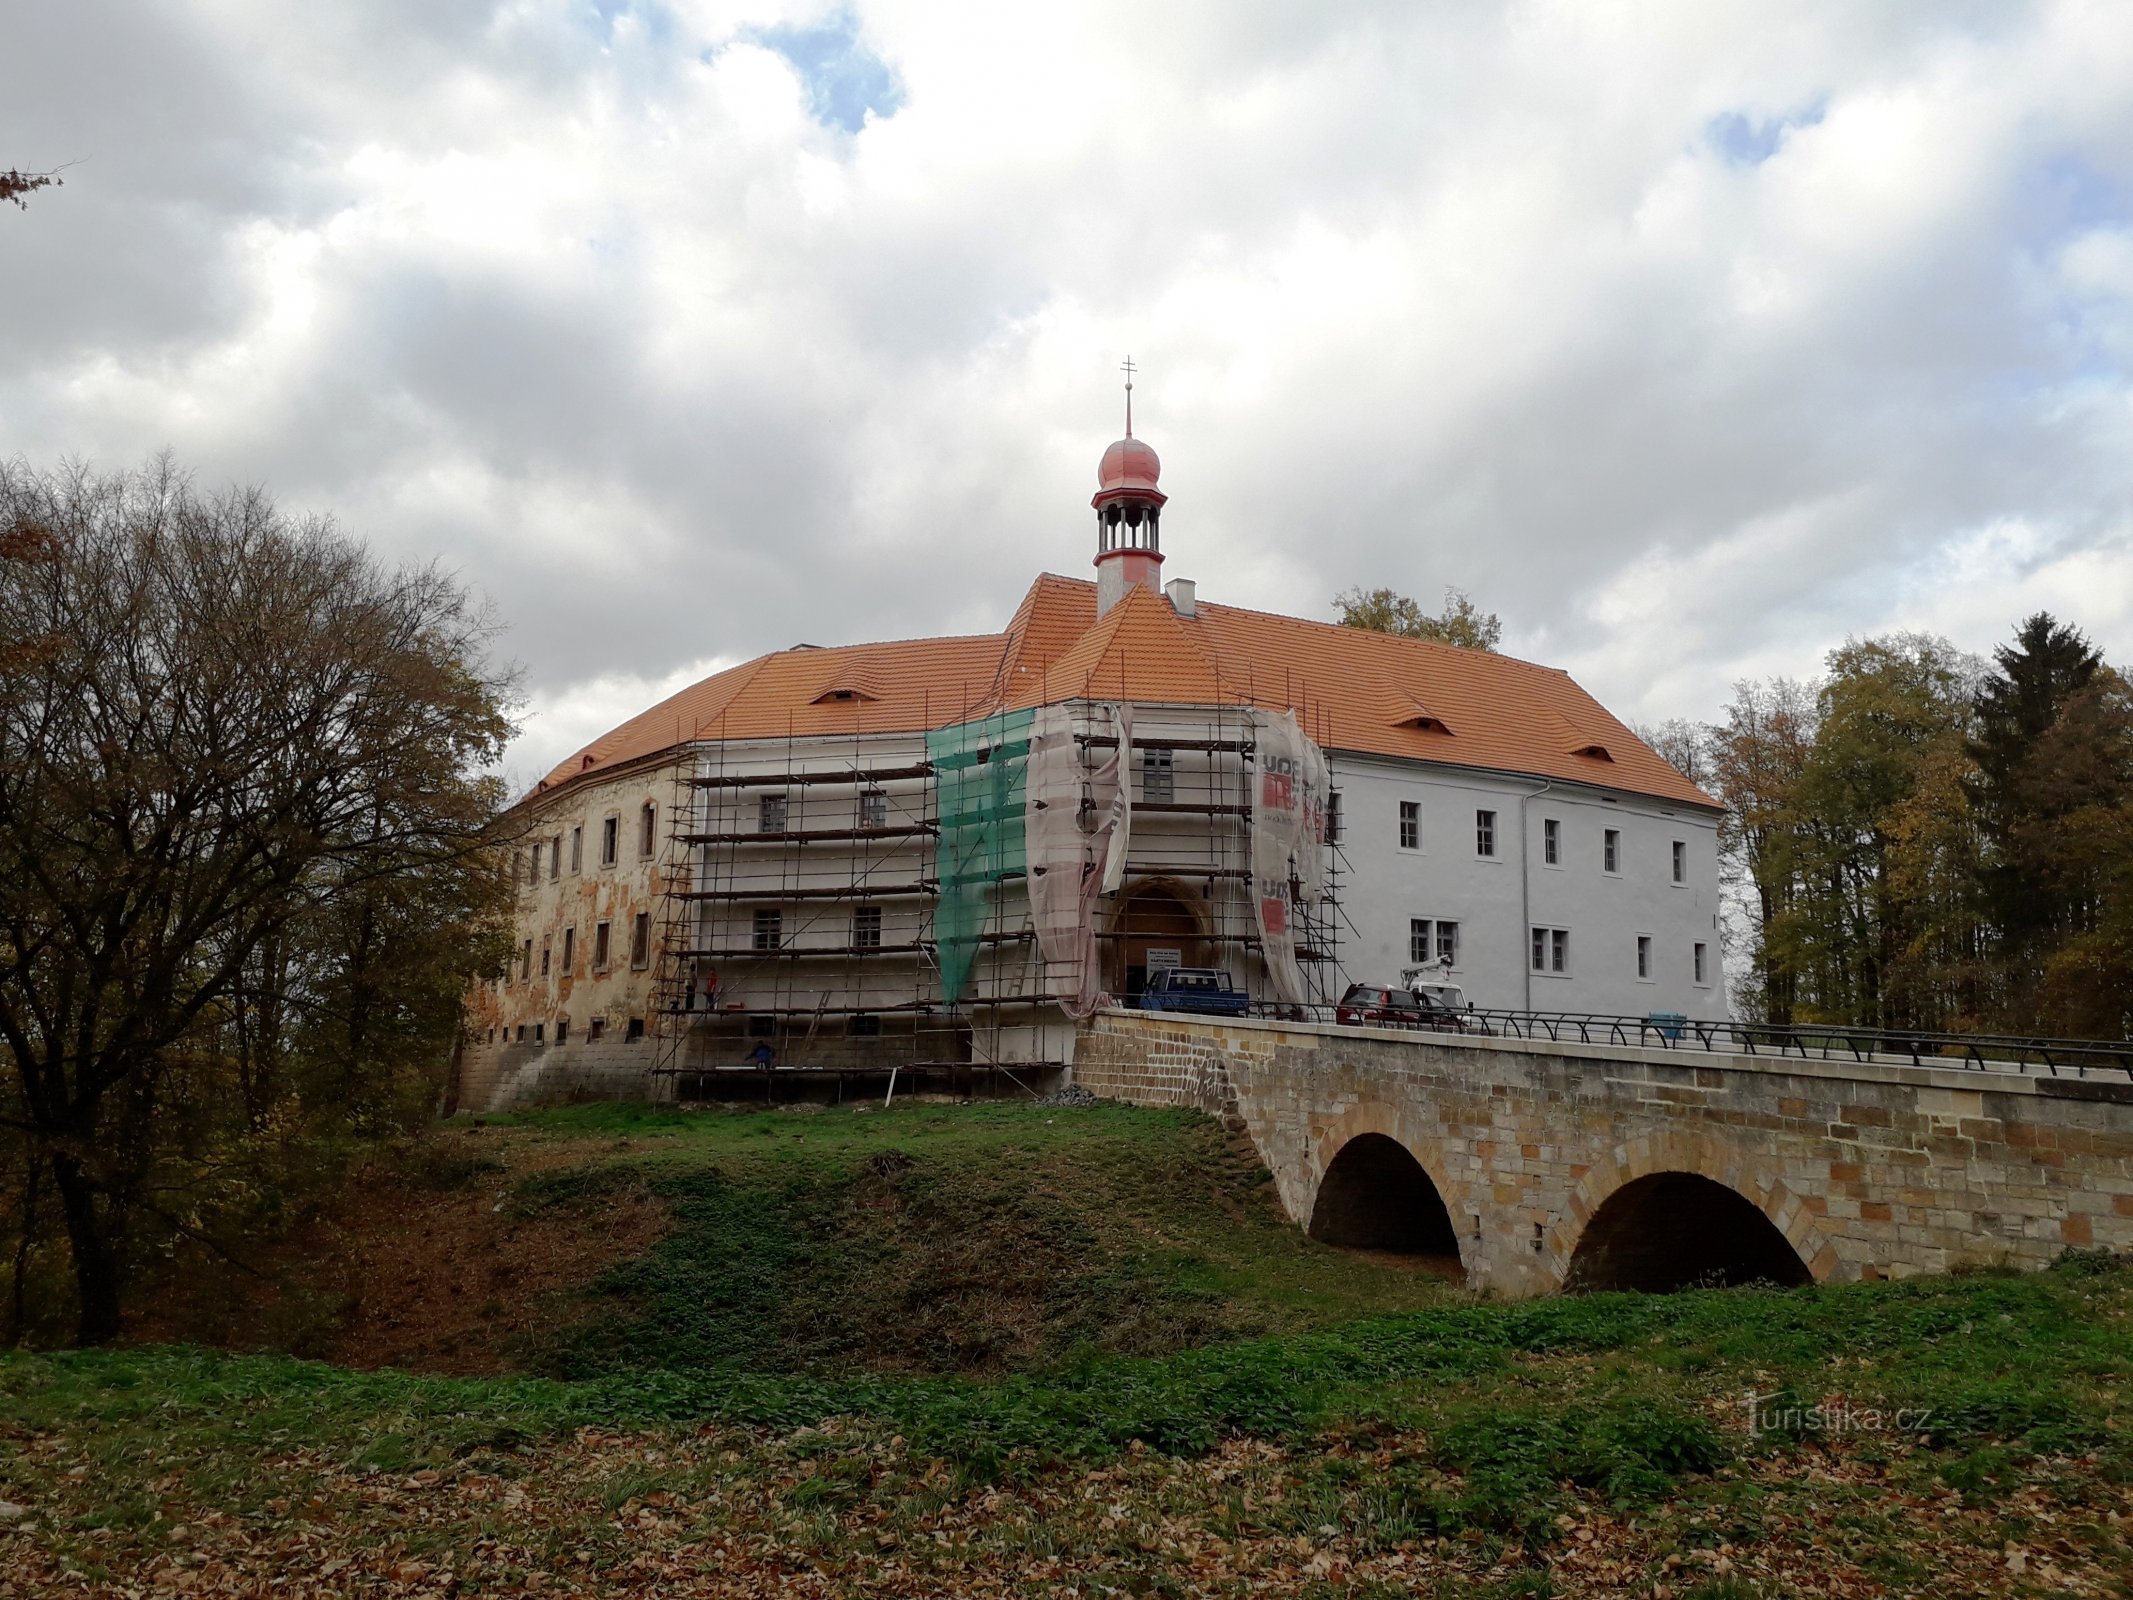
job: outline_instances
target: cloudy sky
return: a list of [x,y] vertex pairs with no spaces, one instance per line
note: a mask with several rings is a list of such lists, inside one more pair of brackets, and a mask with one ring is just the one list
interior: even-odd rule
[[1980,651],[2041,605],[2133,657],[2133,9],[2122,2],[1260,3],[731,3],[697,0],[25,0],[0,51],[0,166],[68,167],[65,186],[0,217],[0,453],[124,466],[168,446],[206,483],[258,481],[400,556],[439,554],[496,603],[529,694],[520,779],[692,676],[771,647],[998,628],[1035,571],[1087,572],[1094,462],[1119,425],[1118,360],[1138,361],[1137,422],[1165,460],[1167,567],[1216,600],[1324,616],[1336,589],[1383,582],[1431,601],[1455,583],[1504,616],[1509,649],[1568,668],[1625,717],[1714,716],[1737,676],[1808,672],[1847,633],[1928,627]]

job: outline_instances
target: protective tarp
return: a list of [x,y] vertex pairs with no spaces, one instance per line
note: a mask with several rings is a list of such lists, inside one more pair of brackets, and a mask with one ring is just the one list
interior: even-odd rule
[[1296,954],[1305,926],[1302,913],[1318,909],[1325,892],[1325,814],[1329,777],[1323,753],[1300,729],[1293,713],[1254,712],[1257,782],[1250,832],[1254,911],[1273,999],[1291,1003],[1305,1003],[1308,993]]
[[[1114,892],[1122,880],[1131,827],[1131,785],[1119,781],[1132,734],[1129,706],[1105,704],[1087,707],[1049,706],[1038,709],[1030,738],[1026,801],[1026,829],[1030,900],[1037,940],[1046,965],[1046,991],[1073,1018],[1087,1017],[1105,1003],[1097,936],[1100,896]],[[1083,743],[1079,735],[1111,744]]]
[[935,855],[939,887],[934,927],[943,1003],[952,1006],[961,1000],[997,900],[997,884],[1026,873],[1025,790],[1033,712],[1023,710],[940,729],[927,734],[928,759],[933,767],[939,836]]

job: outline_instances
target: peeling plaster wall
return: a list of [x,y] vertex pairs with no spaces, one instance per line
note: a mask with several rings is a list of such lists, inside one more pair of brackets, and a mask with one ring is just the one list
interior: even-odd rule
[[[662,940],[660,896],[677,765],[668,763],[588,782],[528,803],[525,835],[514,850],[514,955],[506,978],[473,986],[466,1003],[468,1038],[458,1060],[456,1109],[479,1112],[516,1104],[589,1097],[646,1100],[671,1098],[671,1086],[651,1076],[654,993]],[[643,962],[631,961],[635,918],[649,917]],[[615,860],[603,860],[603,824],[616,820]],[[653,807],[651,849],[644,849],[644,807]],[[608,925],[607,961],[597,962],[600,924]],[[632,1022],[640,1024],[643,1037],[631,1041]]]
[[2043,1266],[2069,1246],[2133,1250],[2133,1085],[1933,1068],[1768,1060],[1504,1040],[1459,1040],[1378,1030],[1251,1022],[1200,1022],[1109,1010],[1082,1025],[1073,1080],[1099,1095],[1141,1105],[1191,1106],[1228,1119],[1252,1137],[1291,1217],[1307,1227],[1327,1165],[1353,1137],[1378,1132],[1399,1141],[1424,1168],[1448,1207],[1471,1284],[1520,1295],[1560,1288],[1584,1226],[1617,1188],[1653,1171],[1694,1172],[1740,1192],[1779,1228],[1818,1281],[1939,1272],[1963,1263]]

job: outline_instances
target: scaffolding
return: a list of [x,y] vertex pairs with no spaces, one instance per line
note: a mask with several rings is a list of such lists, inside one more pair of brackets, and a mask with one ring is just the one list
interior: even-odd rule
[[[1060,1028],[1075,976],[1046,961],[1036,935],[1024,814],[1032,712],[963,715],[931,731],[725,739],[715,725],[680,753],[663,857],[655,1006],[656,1071],[680,1078],[686,1095],[728,1069],[1020,1068],[1061,1064]],[[1123,751],[1110,707],[1098,701],[1066,702],[1087,810],[1087,774],[1116,750],[1132,816],[1122,883],[1098,904],[1094,936],[1104,991],[1130,1003],[1153,965],[1217,966],[1257,996],[1267,981],[1253,861],[1255,770],[1266,714],[1246,705],[1137,706]],[[1318,1002],[1338,961],[1338,869],[1322,898],[1295,907],[1297,959]]]

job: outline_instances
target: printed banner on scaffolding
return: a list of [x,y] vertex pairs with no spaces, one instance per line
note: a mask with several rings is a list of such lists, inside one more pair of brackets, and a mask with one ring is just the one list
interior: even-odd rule
[[1250,839],[1254,910],[1273,999],[1287,1003],[1304,1003],[1309,994],[1298,959],[1299,944],[1308,926],[1304,912],[1318,908],[1325,894],[1325,818],[1329,773],[1322,750],[1301,730],[1292,710],[1277,714],[1253,711],[1257,772]]
[[1031,732],[1025,833],[1030,877],[1030,897],[1038,944],[1045,962],[1046,990],[1072,1018],[1088,1017],[1105,1002],[1097,937],[1101,896],[1117,892],[1131,836],[1131,784],[1122,778],[1123,759],[1132,742],[1131,706],[1120,704],[1040,707]]

